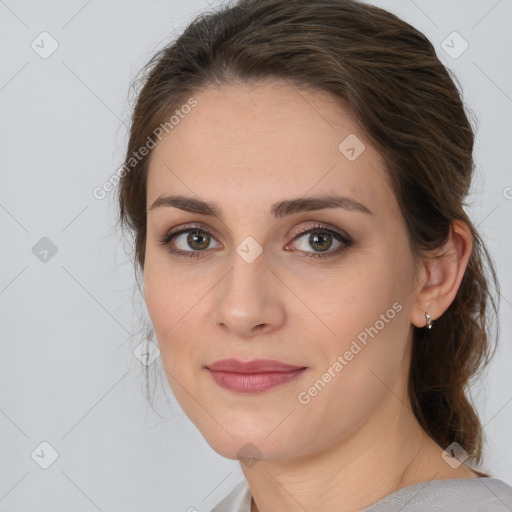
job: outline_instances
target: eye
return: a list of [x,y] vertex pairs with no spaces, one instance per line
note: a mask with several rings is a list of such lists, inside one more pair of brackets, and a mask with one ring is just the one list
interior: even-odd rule
[[211,243],[215,240],[209,232],[197,226],[182,226],[179,230],[170,232],[165,235],[159,240],[160,244],[167,246],[168,253],[186,257],[202,257],[205,251],[212,248]]
[[[353,244],[351,237],[346,233],[332,229],[323,224],[316,225],[302,230],[293,238],[292,242],[300,241],[298,248],[288,244],[285,249],[292,247],[291,251],[300,253],[302,257],[311,258],[323,258],[336,256]],[[167,248],[167,252],[174,255],[191,258],[203,257],[208,249],[212,249],[211,245],[215,240],[207,230],[196,225],[183,226],[175,231],[171,231],[159,239],[159,243]],[[222,244],[218,244],[218,248],[222,248]],[[335,250],[331,250],[334,245]],[[312,247],[313,252],[309,251]]]
[[[304,253],[303,256],[309,258],[318,258],[336,256],[353,244],[352,239],[345,233],[331,229],[322,224],[318,224],[312,227],[307,228],[299,232],[295,237],[293,241],[299,240],[298,251]],[[334,246],[334,251],[330,249]],[[308,251],[313,248],[313,252]]]

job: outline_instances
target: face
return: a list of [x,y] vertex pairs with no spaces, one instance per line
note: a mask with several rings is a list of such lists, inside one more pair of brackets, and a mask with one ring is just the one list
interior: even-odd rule
[[[410,313],[415,287],[414,262],[402,216],[389,184],[382,159],[348,113],[328,94],[295,88],[277,81],[253,85],[221,86],[193,94],[198,104],[157,144],[151,156],[147,189],[147,233],[144,278],[144,292],[166,375],[176,399],[213,449],[228,458],[240,458],[243,450],[255,450],[255,456],[272,461],[311,454],[326,449],[368,424],[390,421],[382,412],[382,406],[391,396],[404,395],[411,333]],[[231,358],[244,362],[260,359],[278,361],[301,370],[275,372],[276,366],[255,368],[257,375],[212,371],[213,362]],[[324,202],[325,197],[338,197],[338,201]]]

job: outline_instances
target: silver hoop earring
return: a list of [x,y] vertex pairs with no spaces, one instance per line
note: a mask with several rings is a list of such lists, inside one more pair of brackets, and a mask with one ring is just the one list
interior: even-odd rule
[[431,329],[433,324],[432,321],[431,317],[428,312],[425,313],[426,321],[426,326],[429,330]]

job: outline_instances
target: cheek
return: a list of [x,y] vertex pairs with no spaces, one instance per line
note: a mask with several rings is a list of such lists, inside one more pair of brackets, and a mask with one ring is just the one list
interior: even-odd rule
[[186,287],[184,282],[167,269],[159,266],[157,260],[150,258],[146,261],[144,277],[144,292],[147,309],[152,323],[160,353],[160,357],[163,371],[174,396],[182,406],[191,400],[189,394],[197,395],[197,391],[194,387],[193,371],[195,367],[191,360],[197,356],[194,346],[198,335],[195,331],[193,336],[186,337],[183,333],[187,331],[186,324],[194,310],[194,302],[197,303],[198,297],[196,293],[191,293],[190,288]]
[[168,279],[165,273],[159,271],[158,266],[153,258],[147,258],[146,261],[144,275],[144,293],[146,305],[156,334],[158,338],[165,332],[171,329],[177,319],[176,317],[177,313],[174,294],[170,293],[170,288]]
[[309,304],[318,311],[327,328],[323,329],[325,335],[321,337],[322,343],[317,344],[318,356],[314,377],[323,380],[329,380],[329,375],[324,374],[330,369],[337,377],[332,379],[333,400],[340,396],[344,406],[351,408],[351,404],[357,404],[356,409],[361,409],[367,401],[372,403],[378,390],[385,391],[385,386],[381,381],[388,383],[394,380],[403,364],[410,325],[409,318],[410,299],[409,292],[412,262],[405,250],[402,257],[383,247],[374,253],[354,258],[343,271],[331,274],[326,282],[316,280],[321,285]]
[[295,280],[293,289],[297,296],[302,297],[312,313],[307,315],[316,326],[319,318],[323,324],[316,327],[322,329],[319,333],[324,341],[326,350],[342,350],[361,333],[364,341],[364,332],[376,324],[379,332],[391,334],[389,327],[395,321],[398,306],[392,307],[398,301],[401,310],[405,308],[406,291],[411,284],[406,277],[409,264],[405,257],[400,261],[392,262],[392,256],[387,254],[384,247],[371,253],[355,253],[341,262],[337,268],[309,270],[308,279],[298,279],[296,275],[289,275],[289,279]]
[[[334,326],[337,330],[336,336],[330,336],[331,341],[322,346],[323,356],[317,363],[311,376],[305,384],[299,399],[303,424],[308,424],[310,431],[322,432],[322,443],[335,442],[337,438],[347,436],[362,426],[379,408],[391,395],[402,396],[401,388],[407,366],[407,334],[409,326],[407,311],[399,301],[390,302],[382,295],[377,301],[375,295],[367,295],[371,302],[354,306],[354,301],[346,301],[346,309],[339,317],[338,323]],[[359,298],[364,299],[365,295],[360,294]]]
[[[371,258],[357,270],[346,273],[343,280],[338,281],[337,288],[344,291],[339,296],[325,302],[328,306],[332,325],[337,332],[336,343],[331,345],[331,362],[340,354],[343,360],[343,370],[338,374],[342,377],[334,387],[339,386],[343,389],[342,397],[343,407],[357,411],[369,410],[378,404],[378,400],[392,388],[403,370],[407,367],[407,346],[409,330],[410,291],[412,271],[412,260],[407,252],[394,255],[391,251],[381,250],[377,258]],[[336,399],[335,391],[332,399]]]
[[180,319],[184,318],[201,295],[201,279],[195,280],[191,271],[185,271],[179,266],[171,264],[170,257],[165,251],[158,248],[147,247],[145,259],[144,280],[144,296],[147,307],[156,332],[161,334],[170,333],[178,326]]
[[[215,281],[194,268],[194,262],[189,266],[171,265],[166,251],[148,250],[146,254],[146,262],[144,274],[144,293],[147,309],[153,326],[163,365],[169,376],[169,372],[181,381],[194,382],[193,373],[204,364],[204,348],[207,337],[208,301],[208,293]],[[170,381],[171,388],[179,394],[179,389],[175,389],[175,384]]]
[[187,284],[183,277],[172,271],[171,266],[165,264],[165,257],[147,251],[144,275],[144,295],[147,308],[161,353],[162,360],[165,364],[169,358],[169,353],[179,349],[179,345],[177,336],[183,323],[187,321],[189,313],[193,312],[194,300],[197,304],[197,293],[191,291],[190,282]]

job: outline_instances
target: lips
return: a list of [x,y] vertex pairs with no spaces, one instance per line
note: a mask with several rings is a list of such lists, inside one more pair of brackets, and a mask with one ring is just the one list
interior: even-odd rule
[[244,362],[234,359],[224,359],[208,365],[205,367],[209,372],[216,383],[221,387],[239,393],[259,393],[286,383],[296,378],[306,370],[307,367],[295,366],[272,360],[255,360]]
[[257,359],[245,362],[240,361],[232,358],[220,360],[206,366],[209,370],[216,371],[221,371],[235,373],[258,373],[281,372],[292,371],[306,368],[302,366],[295,366],[287,364],[274,360]]

